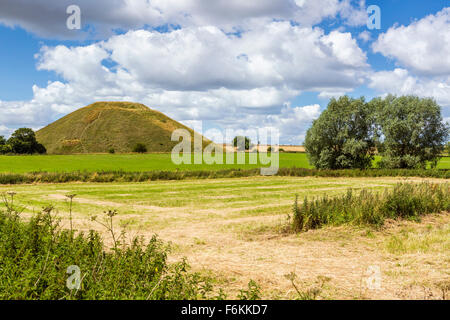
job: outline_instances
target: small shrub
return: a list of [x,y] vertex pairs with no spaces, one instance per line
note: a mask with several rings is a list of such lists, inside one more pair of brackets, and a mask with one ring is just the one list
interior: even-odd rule
[[143,144],[141,143],[137,143],[133,148],[133,150],[131,151],[138,153],[146,153],[147,151],[147,147]]
[[110,148],[108,151],[108,153],[113,154],[115,154],[115,149],[114,148]]

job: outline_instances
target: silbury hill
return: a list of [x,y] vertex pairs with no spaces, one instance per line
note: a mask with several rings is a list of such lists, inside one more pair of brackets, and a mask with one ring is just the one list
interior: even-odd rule
[[[97,102],[77,110],[39,130],[36,134],[37,140],[45,146],[49,154],[96,153],[114,152],[123,153],[132,152],[137,143],[145,144],[148,152],[170,152],[179,141],[171,141],[172,132],[177,129],[185,129],[189,131],[193,143],[194,134],[193,130],[157,111],[153,110],[142,104],[129,102]],[[203,141],[203,146],[210,141],[198,135]]]

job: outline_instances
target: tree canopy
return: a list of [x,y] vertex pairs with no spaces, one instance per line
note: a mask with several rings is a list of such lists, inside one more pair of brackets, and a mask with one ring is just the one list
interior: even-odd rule
[[33,130],[29,128],[20,128],[15,131],[8,140],[6,144],[10,146],[12,153],[23,154],[30,154],[37,153],[42,154],[46,152],[45,147],[41,144],[37,142],[35,134]]
[[249,150],[252,145],[251,141],[249,137],[240,136],[236,136],[233,140],[232,142],[233,146],[238,148],[239,151],[246,149],[244,150]]
[[362,169],[370,167],[373,159],[375,142],[373,138],[373,112],[370,105],[366,104],[364,98],[354,99],[344,96],[338,99],[332,99],[329,103],[327,108],[313,124],[311,128],[307,132],[305,142],[305,147],[309,155],[309,160],[316,168],[323,169],[335,169],[358,168]]
[[425,168],[428,161],[435,166],[439,157],[444,150],[445,144],[447,140],[449,130],[448,126],[444,124],[441,114],[441,108],[433,99],[425,98],[419,98],[415,96],[407,96],[397,97],[390,95],[383,100],[379,99],[373,101],[377,112],[377,123],[381,131],[380,136],[383,142],[383,157],[380,166],[387,168]]
[[364,98],[356,99],[345,96],[338,99],[332,99],[327,108],[313,124],[306,134],[305,147],[309,155],[310,162],[318,169],[336,169],[357,168],[362,169],[371,167],[375,151],[383,156],[379,166],[387,168],[424,168],[429,161],[435,166],[440,155],[444,150],[449,131],[448,125],[443,123],[440,106],[433,99],[410,96],[397,97],[390,95],[383,99],[378,97],[366,104]]

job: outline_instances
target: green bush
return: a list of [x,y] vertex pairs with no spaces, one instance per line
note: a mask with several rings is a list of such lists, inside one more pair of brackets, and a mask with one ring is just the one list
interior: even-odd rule
[[[205,278],[196,273],[189,272],[189,267],[185,260],[171,264],[166,261],[170,248],[155,236],[145,246],[142,238],[135,238],[129,246],[122,242],[116,241],[113,249],[109,250],[105,247],[99,234],[94,231],[84,234],[61,229],[58,220],[54,216],[52,207],[46,208],[27,221],[20,220],[20,211],[5,199],[6,211],[0,213],[0,299],[138,299],[207,299],[212,292],[211,280]],[[68,289],[68,266],[78,266],[81,271],[81,283],[79,289]]]
[[7,143],[6,139],[2,136],[0,136],[0,155],[5,154],[11,153],[12,151],[12,147],[8,144]]
[[2,145],[0,145],[0,154],[7,154],[12,153],[12,147],[10,145],[6,144]]
[[138,153],[146,153],[147,151],[147,147],[143,144],[141,143],[137,143],[133,148],[133,150],[131,151]]
[[115,154],[115,149],[114,148],[110,148],[108,151],[108,153],[113,154]]
[[439,184],[423,183],[419,184],[405,183],[395,185],[393,189],[380,193],[364,190],[357,193],[350,189],[345,195],[332,198],[325,196],[310,201],[306,198],[301,206],[298,205],[298,200],[296,197],[293,208],[292,227],[294,231],[299,232],[322,227],[324,225],[339,225],[347,223],[374,225],[381,225],[386,218],[396,219],[399,218],[418,220],[422,215],[450,210],[450,188],[449,184]]

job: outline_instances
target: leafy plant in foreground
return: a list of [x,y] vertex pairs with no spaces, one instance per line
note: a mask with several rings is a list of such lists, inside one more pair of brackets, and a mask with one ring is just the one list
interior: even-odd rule
[[[108,250],[97,232],[91,231],[87,234],[62,229],[52,207],[48,206],[25,222],[20,219],[20,212],[4,194],[6,211],[0,211],[0,299],[158,299],[205,299],[212,295],[212,286],[209,279],[198,274],[189,272],[189,264],[184,260],[169,265],[167,258],[170,248],[155,236],[145,245],[143,238],[135,238],[128,246],[124,243],[116,244],[113,250]],[[81,271],[80,288],[70,290],[66,285],[68,277],[67,271],[69,266],[77,266]]]

